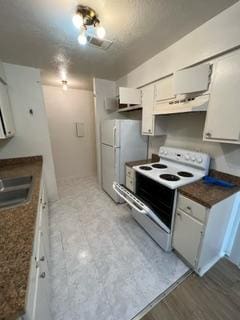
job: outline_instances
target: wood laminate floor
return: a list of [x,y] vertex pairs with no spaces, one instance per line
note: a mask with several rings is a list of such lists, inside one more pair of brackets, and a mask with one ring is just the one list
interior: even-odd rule
[[201,278],[194,274],[190,276],[143,317],[142,320],[224,320],[240,320],[240,270],[234,265],[226,259],[222,259],[205,275]]

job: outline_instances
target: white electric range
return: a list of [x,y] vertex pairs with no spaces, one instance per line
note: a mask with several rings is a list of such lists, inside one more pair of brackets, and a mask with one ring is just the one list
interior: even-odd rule
[[210,159],[208,154],[183,149],[167,147],[160,147],[159,151],[160,161],[158,162],[133,167],[136,173],[135,186],[135,194],[125,187],[116,183],[113,184],[113,188],[131,207],[133,216],[159,245],[166,251],[171,251],[171,246],[172,234],[174,219],[177,194],[177,188],[201,179],[203,177],[208,174]]

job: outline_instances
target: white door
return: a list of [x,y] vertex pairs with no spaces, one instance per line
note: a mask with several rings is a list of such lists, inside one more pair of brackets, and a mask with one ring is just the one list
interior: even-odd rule
[[159,81],[155,84],[155,101],[161,101],[170,99],[174,98],[173,87],[173,76],[169,76]]
[[48,271],[46,259],[43,259],[44,256],[45,258],[43,242],[40,236],[39,262],[39,266],[37,270],[36,289],[34,302],[33,319],[34,320],[51,320],[51,317],[49,303],[50,299],[49,298],[49,273]]
[[202,92],[208,90],[210,72],[211,74],[210,64],[202,64],[200,65],[185,69],[176,71],[174,74],[173,79],[173,90],[175,95],[188,94],[186,93]]
[[240,118],[239,114],[240,106],[239,98],[240,88],[240,70],[239,66],[240,56],[240,52],[239,52],[224,58],[217,62],[213,83],[210,95],[210,99],[207,114],[206,122],[204,132],[204,139],[210,141],[213,139],[228,142],[240,143]]
[[124,104],[139,105],[141,104],[141,90],[133,88],[131,88],[119,87],[119,100],[120,104]]
[[142,88],[142,134],[145,134],[150,135],[154,133],[153,122],[153,114],[154,94],[154,87],[155,86],[152,85]]
[[0,138],[10,137],[14,135],[15,133],[15,127],[13,119],[13,117],[8,94],[7,85],[3,84],[0,80],[0,106],[2,119],[4,128],[3,127],[3,131],[5,134],[3,137],[1,131],[1,136]]
[[181,211],[177,211],[176,214],[174,230],[173,235],[173,248],[177,250],[194,268],[195,266],[201,240],[201,236],[203,228],[203,224]]
[[41,229],[43,233],[44,249],[47,260],[49,261],[49,228],[48,209],[48,204],[47,199],[46,190],[43,183],[42,198],[42,222]]
[[101,124],[101,142],[104,144],[111,146],[119,147],[120,145],[119,135],[120,121],[118,120],[103,120]]
[[102,144],[102,184],[103,190],[107,192],[112,198],[115,202],[119,202],[119,198],[113,189],[113,183],[114,181],[119,182],[119,156],[120,148],[114,148],[114,147]]

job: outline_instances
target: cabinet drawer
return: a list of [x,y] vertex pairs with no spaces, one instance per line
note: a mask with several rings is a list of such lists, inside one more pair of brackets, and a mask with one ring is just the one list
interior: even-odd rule
[[134,179],[130,178],[131,177],[126,176],[126,187],[133,192],[134,192],[135,187],[134,184]]
[[200,221],[205,222],[207,211],[207,209],[203,206],[196,202],[180,194],[179,194],[177,206],[178,209],[180,209],[190,215],[194,217]]
[[133,179],[134,177],[134,169],[133,169],[130,167],[126,166],[126,176],[127,176]]

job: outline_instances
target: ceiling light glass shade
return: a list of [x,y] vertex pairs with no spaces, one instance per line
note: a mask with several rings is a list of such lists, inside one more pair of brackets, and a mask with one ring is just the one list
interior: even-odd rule
[[84,29],[80,34],[78,38],[78,41],[80,45],[86,45],[87,41],[87,38],[85,34],[85,33]]
[[76,13],[73,17],[72,20],[73,23],[76,28],[79,29],[83,26],[83,18],[81,14]]
[[97,36],[99,39],[103,39],[105,37],[106,33],[106,32],[104,28],[105,27],[99,26],[97,26],[96,28],[96,32]]

